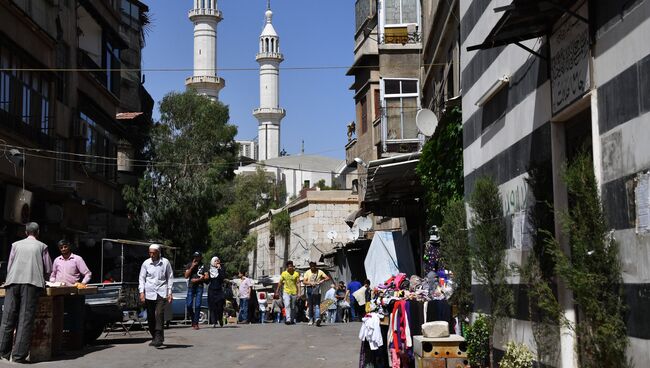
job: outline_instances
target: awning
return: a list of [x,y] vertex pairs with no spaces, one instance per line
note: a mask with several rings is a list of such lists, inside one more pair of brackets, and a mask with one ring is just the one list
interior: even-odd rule
[[363,208],[368,211],[380,216],[401,217],[418,212],[421,208],[424,191],[415,169],[419,161],[420,153],[411,154],[376,160],[369,162],[366,186],[363,198]]
[[362,208],[360,208],[355,211],[351,212],[345,219],[344,222],[351,228],[354,224],[355,220],[360,217],[367,215],[370,212]]
[[553,25],[566,13],[578,18],[586,22],[587,20],[571,11],[571,7],[576,3],[576,0],[515,0],[509,5],[493,9],[496,12],[503,12],[503,15],[482,43],[477,45],[467,47],[467,51],[483,49],[487,49],[510,44],[515,44],[532,52],[534,52],[519,43],[523,41],[540,37],[551,33]]
[[143,112],[122,112],[116,114],[116,119],[119,120],[132,120],[138,117],[139,116],[143,115]]

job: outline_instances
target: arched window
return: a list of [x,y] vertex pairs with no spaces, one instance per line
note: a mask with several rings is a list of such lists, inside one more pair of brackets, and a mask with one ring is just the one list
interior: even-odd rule
[[271,42],[271,50],[269,51],[274,52],[275,52],[275,46],[274,48],[275,41],[272,37]]
[[269,40],[267,37],[265,40],[265,48],[266,46],[265,52],[269,52]]

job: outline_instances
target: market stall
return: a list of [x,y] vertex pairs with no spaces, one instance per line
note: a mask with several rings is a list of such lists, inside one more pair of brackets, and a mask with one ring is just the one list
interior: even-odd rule
[[[83,345],[84,305],[85,295],[97,293],[97,288],[91,286],[80,288],[73,286],[59,286],[57,287],[45,287],[45,293],[39,299],[33,327],[30,357],[31,362],[48,361],[65,350],[80,349]],[[0,303],[4,303],[5,289],[0,287]]]
[[[425,278],[399,273],[371,287],[369,300],[365,300],[366,313],[359,334],[362,344],[360,351],[360,367],[397,367],[414,365],[416,367],[464,367],[467,363],[464,340],[460,335],[461,331],[458,322],[453,318],[452,309],[448,301],[453,292],[451,274],[441,271],[429,273]],[[360,293],[368,295],[365,286]]]

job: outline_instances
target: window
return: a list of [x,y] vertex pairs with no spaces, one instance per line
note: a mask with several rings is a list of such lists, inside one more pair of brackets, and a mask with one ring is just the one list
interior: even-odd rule
[[367,99],[365,95],[361,100],[360,103],[360,116],[361,134],[363,134],[367,132],[368,121],[367,110]]
[[66,142],[63,138],[59,138],[56,142],[56,151],[58,152],[56,156],[56,161],[55,176],[56,180],[69,180],[70,176],[70,164],[68,156],[65,152],[67,152],[67,146]]
[[304,180],[303,187],[304,188],[310,188],[310,180]]
[[79,152],[94,157],[87,157],[85,165],[87,170],[104,177],[108,180],[115,180],[116,174],[115,158],[117,157],[117,149],[113,135],[108,132],[103,128],[92,118],[84,112],[80,112],[79,119],[78,136],[80,140]]
[[381,107],[380,90],[378,89],[373,90],[374,96],[374,114],[373,121],[379,119],[381,115]]
[[23,76],[22,81],[23,79],[22,94],[22,108],[21,112],[22,120],[24,123],[29,125],[31,122],[31,96],[32,92],[30,86],[31,88],[31,76],[29,72],[22,72]]
[[41,132],[44,134],[49,135],[50,127],[49,104],[49,87],[45,82],[41,88],[42,92],[41,107],[40,126]]
[[419,0],[384,0],[382,9],[382,16],[380,20],[382,32],[382,42],[388,44],[393,44],[397,43],[404,44],[411,42],[419,42],[419,34],[416,29],[420,22]]
[[358,32],[359,30],[365,23],[368,19],[372,18],[376,11],[376,0],[356,0],[355,7],[355,22],[356,26],[355,30]]
[[121,7],[122,21],[127,24],[136,29],[139,29],[140,25],[140,8],[129,0],[121,0]]
[[119,49],[113,47],[110,42],[106,42],[106,56],[105,60],[106,76],[106,88],[110,91],[117,96],[119,96],[120,76],[120,70],[121,66],[120,59],[120,53]]
[[[7,71],[0,71],[0,109],[9,112],[10,107],[11,95],[11,74]],[[0,69],[4,69],[9,68],[9,56],[7,52],[2,52],[6,50],[2,49],[0,51]]]
[[385,21],[385,25],[414,24],[419,24],[418,17],[419,14],[418,9],[418,0],[385,0],[384,3]]
[[415,123],[415,119],[419,105],[418,104],[419,95],[418,90],[418,81],[415,79],[382,79],[384,98],[383,104],[385,111],[383,134],[385,141],[417,139],[418,134],[418,130]]
[[44,77],[43,73],[20,70],[35,67],[22,62],[16,52],[11,52],[8,48],[0,46],[0,67],[13,69],[9,71],[0,71],[0,110],[7,115],[5,119],[0,120],[13,121],[21,123],[25,133],[42,133],[49,136],[51,131],[50,102],[50,80]]

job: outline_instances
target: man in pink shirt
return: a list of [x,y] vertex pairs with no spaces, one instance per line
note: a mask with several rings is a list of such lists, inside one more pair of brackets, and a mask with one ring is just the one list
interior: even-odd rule
[[50,282],[62,282],[67,285],[71,286],[78,282],[82,276],[81,284],[87,284],[90,280],[92,274],[81,257],[72,253],[69,241],[65,240],[60,240],[58,245],[61,255],[54,260],[52,272],[50,276]]

